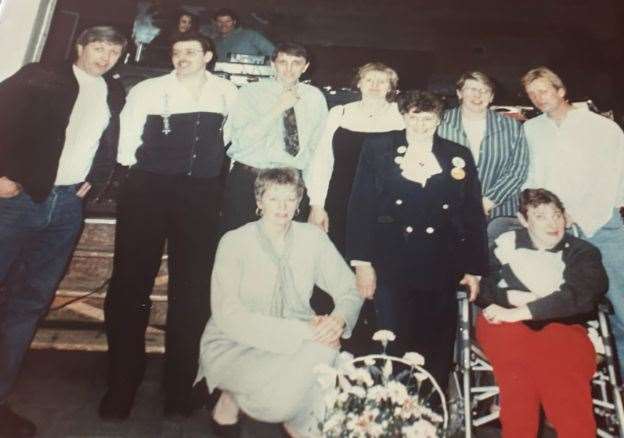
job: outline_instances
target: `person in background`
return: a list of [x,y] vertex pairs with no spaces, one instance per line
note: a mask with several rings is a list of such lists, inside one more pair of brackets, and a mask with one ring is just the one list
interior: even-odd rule
[[[309,179],[309,164],[323,132],[327,116],[327,106],[324,96],[318,88],[300,82],[301,75],[309,68],[309,55],[305,47],[295,43],[285,43],[277,47],[272,57],[276,75],[273,79],[245,85],[239,90],[239,96],[225,125],[225,132],[230,136],[232,143],[227,152],[233,162],[225,187],[222,226],[222,232],[234,229],[248,222],[256,220],[256,202],[253,189],[254,182],[260,170],[279,167],[293,167],[301,171],[306,184]],[[307,220],[309,199],[305,194],[298,213],[294,216],[296,220]]]
[[172,41],[183,35],[199,33],[199,17],[191,12],[184,10],[179,10],[172,18],[167,28],[162,29],[150,43],[145,47],[145,51],[142,57],[142,63],[155,66],[169,67],[170,63],[170,51]]
[[237,15],[233,10],[226,8],[221,8],[214,13],[214,22],[217,32],[215,39],[216,49],[216,57],[217,61],[229,61],[229,54],[238,54],[271,57],[275,49],[274,44],[261,34],[254,30],[242,28],[239,24],[239,20]]
[[480,184],[472,155],[465,147],[435,135],[442,113],[442,101],[431,93],[412,90],[400,94],[397,106],[404,119],[406,130],[394,131],[369,138],[363,146],[349,202],[347,220],[347,257],[355,267],[358,290],[365,297],[374,300],[378,328],[392,330],[398,338],[390,347],[390,353],[401,356],[407,351],[415,351],[425,356],[425,366],[443,388],[447,388],[457,324],[457,284],[467,286],[473,301],[478,293],[478,276],[487,272],[487,239]]
[[[212,277],[212,315],[201,338],[201,357],[197,381],[205,377],[211,390],[223,391],[213,410],[213,428],[218,436],[237,436],[239,411],[259,420],[284,424],[289,434],[294,437],[318,436],[314,432],[321,416],[323,402],[314,369],[319,364],[333,365],[340,350],[340,338],[348,338],[357,319],[362,300],[356,289],[353,273],[325,233],[313,225],[292,221],[305,190],[299,171],[292,168],[262,169],[255,182],[255,193],[260,219],[225,234],[219,244]],[[315,284],[328,291],[336,306],[330,315],[316,316],[309,303]]]
[[[362,146],[366,139],[404,128],[404,123],[395,101],[398,82],[398,75],[393,69],[381,63],[372,62],[359,67],[353,82],[361,93],[361,100],[343,105],[337,105],[330,110],[323,136],[316,149],[311,163],[309,193],[311,210],[308,221],[320,227],[326,232],[341,254],[345,256],[345,244],[347,208]],[[363,308],[357,325],[352,336],[345,347],[356,355],[366,352],[374,329],[374,308],[369,300]]]
[[558,195],[566,206],[568,226],[573,226],[581,237],[598,247],[609,279],[609,288],[607,295],[613,306],[614,312],[610,319],[620,366],[620,377],[624,376],[624,268],[624,224],[619,210],[624,204],[624,133],[616,123],[609,119],[584,108],[573,107],[566,98],[566,86],[558,75],[546,67],[539,67],[528,71],[522,79],[522,83],[531,101],[543,114],[524,123],[524,127],[530,151],[530,162],[526,188],[544,188]]
[[48,311],[58,285],[76,243],[82,225],[83,199],[91,187],[91,182],[105,182],[114,168],[119,131],[119,114],[123,106],[125,95],[122,85],[105,74],[117,63],[127,44],[126,37],[112,27],[98,26],[85,29],[76,40],[76,62],[60,67],[51,67],[38,63],[28,64],[0,84],[0,241],[0,436],[14,438],[35,436],[36,425],[12,411],[8,404],[8,398],[39,321]]
[[596,436],[596,428],[591,391],[591,380],[596,368],[596,354],[583,323],[595,316],[597,304],[607,290],[608,282],[599,251],[595,246],[565,232],[565,210],[557,195],[543,189],[526,189],[521,193],[518,218],[524,228],[506,232],[496,238],[490,250],[490,272],[482,281],[478,304],[486,309],[478,315],[476,331],[479,344],[492,364],[495,378],[500,390],[502,435],[506,437],[536,437],[538,433],[541,407],[560,438],[592,438]]
[[446,111],[437,132],[441,137],[468,147],[471,151],[476,164],[482,187],[482,199],[484,211],[489,220],[502,216],[515,217],[517,210],[518,194],[522,185],[526,179],[529,160],[528,148],[521,124],[513,119],[488,109],[494,98],[494,82],[485,74],[479,71],[470,71],[463,74],[456,83],[456,91],[459,101],[459,106]]
[[213,57],[214,49],[210,40],[198,34],[187,33],[178,37],[171,45],[171,59],[174,69],[167,75],[145,80],[132,88],[121,116],[121,129],[118,159],[119,163],[130,168],[121,188],[117,206],[117,218],[112,278],[104,307],[109,361],[108,388],[99,406],[100,417],[109,421],[128,418],[145,369],[145,332],[149,320],[151,305],[150,295],[161,264],[165,241],[167,245],[169,275],[164,382],[165,403],[164,414],[168,417],[188,417],[194,408],[192,397],[193,380],[196,374],[201,332],[209,316],[210,272],[217,240],[217,221],[221,188],[220,175],[225,155],[222,125],[238,92],[233,84],[208,72],[205,67]]
[[199,17],[192,13],[181,9],[174,17],[168,29],[162,29],[158,35],[154,38],[150,44],[159,47],[166,49],[168,51],[171,47],[171,42],[182,35],[188,33],[199,33]]

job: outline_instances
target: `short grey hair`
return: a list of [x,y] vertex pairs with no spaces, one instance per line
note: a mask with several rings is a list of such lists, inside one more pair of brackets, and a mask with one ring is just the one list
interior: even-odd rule
[[484,73],[480,71],[475,70],[473,71],[468,71],[463,73],[456,83],[456,90],[459,91],[463,88],[467,80],[474,80],[481,83],[490,89],[491,93],[494,94],[495,90],[495,84],[493,80],[489,76]]
[[254,185],[254,191],[256,200],[260,200],[269,187],[276,185],[288,185],[293,186],[296,190],[298,200],[302,199],[305,190],[305,186],[299,170],[294,168],[286,167],[284,168],[274,168],[261,170],[256,179]]

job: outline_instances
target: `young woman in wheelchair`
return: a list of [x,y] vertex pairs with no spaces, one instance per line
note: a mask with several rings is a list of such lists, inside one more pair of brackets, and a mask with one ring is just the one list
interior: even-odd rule
[[565,232],[565,208],[556,195],[544,189],[528,189],[521,193],[518,217],[524,228],[500,234],[490,249],[490,274],[482,279],[478,304],[484,309],[477,319],[477,339],[491,363],[500,391],[502,433],[504,438],[537,437],[541,407],[560,438],[592,438],[596,436],[596,426],[593,414],[590,382],[596,367],[594,347],[588,337],[584,323],[593,317],[599,300],[606,292],[608,283],[598,248]]

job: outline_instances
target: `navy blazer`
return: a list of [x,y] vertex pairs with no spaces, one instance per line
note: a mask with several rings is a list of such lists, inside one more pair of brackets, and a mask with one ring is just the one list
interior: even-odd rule
[[[5,176],[21,184],[24,190],[36,202],[44,201],[53,187],[63,146],[65,142],[65,133],[79,90],[79,86],[70,63],[56,68],[37,63],[24,65],[17,73],[0,83],[0,166],[0,176]],[[125,101],[125,93],[120,82],[109,77],[104,77],[108,90],[107,101],[110,112],[109,124],[103,133],[87,180],[93,182],[105,180],[115,167],[119,132],[119,114]]]
[[[379,278],[386,283],[419,289],[454,288],[464,273],[482,275],[487,272],[487,247],[486,224],[481,198],[481,188],[473,158],[468,148],[435,136],[432,151],[442,169],[441,173],[431,176],[425,186],[402,177],[401,169],[394,159],[402,154],[396,149],[407,144],[405,131],[394,131],[384,135],[372,137],[364,143],[349,203],[347,223],[347,256],[349,260],[371,261]],[[458,164],[464,166],[464,177],[456,180],[450,172]]]

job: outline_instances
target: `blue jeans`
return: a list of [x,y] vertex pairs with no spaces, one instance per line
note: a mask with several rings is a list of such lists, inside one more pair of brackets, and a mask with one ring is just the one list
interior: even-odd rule
[[610,318],[612,333],[617,351],[617,355],[620,367],[620,376],[624,379],[624,224],[618,210],[614,210],[614,213],[610,221],[601,227],[592,237],[587,240],[599,248],[602,256],[602,261],[608,276],[609,284],[607,295],[614,308],[614,313]]
[[39,320],[46,314],[72,251],[82,223],[82,201],[76,195],[76,186],[56,186],[44,202],[34,203],[28,194],[23,193],[11,198],[0,198],[0,405],[5,402],[18,373],[23,358],[33,337]]

